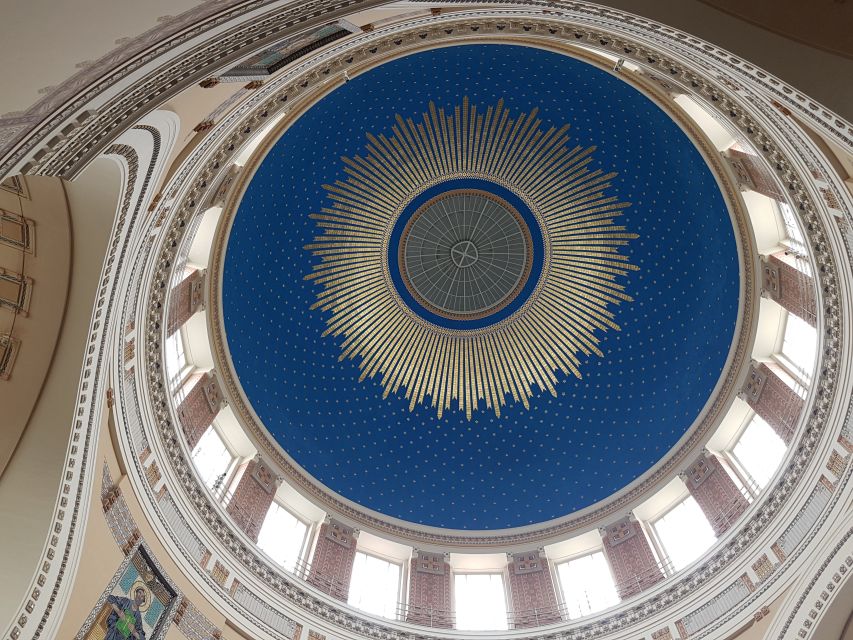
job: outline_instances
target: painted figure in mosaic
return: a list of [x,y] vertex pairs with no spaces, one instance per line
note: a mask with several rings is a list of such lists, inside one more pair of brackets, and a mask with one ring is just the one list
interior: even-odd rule
[[138,586],[133,592],[133,600],[125,597],[112,595],[108,596],[107,603],[112,609],[106,620],[107,631],[104,640],[127,640],[131,638],[138,640],[145,640],[145,633],[143,629],[141,608],[144,608],[147,602],[147,594],[145,588]]

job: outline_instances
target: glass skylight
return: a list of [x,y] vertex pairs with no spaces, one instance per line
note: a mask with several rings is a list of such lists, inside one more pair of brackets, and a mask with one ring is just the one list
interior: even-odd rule
[[782,348],[782,354],[799,375],[810,381],[814,366],[817,338],[815,328],[800,318],[789,313],[787,318]]
[[222,484],[220,477],[227,472],[233,461],[234,457],[228,449],[215,428],[211,426],[205,432],[192,452],[192,459],[198,473],[204,483],[209,489],[219,491]]
[[777,469],[786,451],[785,443],[768,424],[761,417],[756,414],[741,435],[731,451],[733,455],[742,468],[760,488],[764,488]]
[[507,606],[503,578],[501,574],[455,574],[454,579],[456,628],[460,630],[502,630],[507,629]]
[[674,570],[678,571],[692,562],[714,544],[716,537],[706,517],[693,497],[689,496],[652,524],[665,553],[668,557]]
[[366,612],[387,618],[396,619],[397,615],[400,587],[401,565],[360,552],[356,552],[350,585],[348,600],[349,604]]
[[286,570],[293,571],[303,549],[309,526],[276,502],[273,502],[265,518],[258,537],[258,546]]
[[557,572],[569,617],[573,619],[603,610],[618,603],[619,599],[610,569],[603,552],[598,551],[557,565]]

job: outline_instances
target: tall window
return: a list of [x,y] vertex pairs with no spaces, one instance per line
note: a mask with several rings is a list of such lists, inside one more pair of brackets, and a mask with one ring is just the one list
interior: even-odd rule
[[395,619],[397,615],[401,577],[401,565],[357,551],[354,562],[348,600],[349,604],[364,611],[387,618]]
[[795,371],[805,379],[810,381],[814,366],[817,338],[815,328],[800,318],[789,313],[787,317],[782,349],[782,354],[791,365]]
[[703,512],[693,497],[690,496],[669,511],[661,518],[654,522],[653,527],[674,570],[680,570],[692,562],[713,545],[716,540],[714,533]]
[[557,572],[569,617],[573,619],[603,610],[618,603],[619,599],[610,569],[603,552],[598,551],[557,565]]
[[502,630],[507,629],[507,608],[505,591],[503,579],[501,574],[455,574],[454,579],[456,628],[460,630]]
[[289,571],[293,571],[300,557],[304,547],[308,530],[307,524],[296,517],[278,503],[274,501],[265,518],[260,531],[257,545],[276,562]]
[[165,348],[166,370],[171,388],[175,386],[184,378],[185,371],[188,366],[182,338],[179,330],[177,330],[165,340]]
[[805,255],[807,251],[803,235],[800,229],[793,211],[787,203],[779,203],[779,209],[785,226],[787,238],[787,244],[796,252],[800,254]]
[[764,488],[777,469],[785,453],[786,449],[784,442],[768,424],[756,414],[741,435],[732,450],[732,454],[740,466],[755,482],[759,488]]
[[198,473],[204,483],[208,488],[217,493],[221,490],[224,478],[222,474],[226,474],[234,459],[231,453],[214,427],[210,426],[205,432],[192,452],[192,459]]

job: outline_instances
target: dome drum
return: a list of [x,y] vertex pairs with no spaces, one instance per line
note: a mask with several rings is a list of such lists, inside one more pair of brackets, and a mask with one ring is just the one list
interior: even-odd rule
[[[829,413],[842,411],[836,394],[832,393],[837,356],[828,353],[823,357],[822,372],[806,398],[806,406],[810,409],[798,430],[802,449],[791,456],[792,464],[782,483],[748,509],[739,529],[733,529],[719,545],[715,562],[698,565],[683,575],[665,582],[608,614],[606,626],[589,627],[597,636],[627,628],[648,615],[636,608],[647,596],[657,598],[656,612],[667,608],[680,620],[687,619],[698,604],[701,593],[710,598],[715,590],[725,587],[725,567],[746,550],[751,550],[756,530],[774,526],[774,507],[797,485],[797,481],[818,462],[809,457],[822,437],[829,438],[818,426],[819,421],[826,420]],[[393,539],[452,549],[477,548],[513,548],[558,539],[567,532],[607,524],[638,500],[629,491],[617,496],[605,512],[594,509],[554,525],[525,527],[511,532],[446,532],[414,525],[366,511],[345,500],[328,493],[309,478],[293,460],[281,455],[272,443],[267,442],[264,428],[250,428],[248,433],[252,440],[272,458],[277,472],[284,472],[299,490],[347,522]],[[171,402],[157,385],[161,372],[151,370],[145,385],[140,386],[151,398],[139,396],[139,401],[151,409],[158,422],[148,436],[159,440],[157,455],[167,462],[163,466],[169,486],[186,493],[195,509],[188,509],[187,517],[211,546],[216,545],[219,552],[231,562],[256,568],[247,570],[247,580],[266,580],[286,607],[300,607],[289,600],[295,583],[289,575],[268,567],[265,560],[246,547],[241,533],[233,529],[219,507],[211,506],[205,490],[197,486],[182,446],[167,445],[170,440],[177,443],[174,436],[175,412],[166,408]],[[818,216],[822,210],[820,203],[815,206],[808,191],[799,186],[791,195],[793,204],[803,205],[802,214],[810,226],[809,240],[818,242],[813,248],[817,267],[815,275],[821,286],[818,308],[829,310],[818,322],[818,329],[837,347],[840,336],[838,317],[839,295],[844,295],[835,284],[835,262],[825,243],[826,233]],[[716,102],[737,115],[731,117],[746,138],[747,132],[755,138],[758,152],[764,146],[771,150],[764,155],[782,166],[785,180],[800,186],[805,166],[777,155],[775,139],[754,121],[738,102],[697,75],[694,80],[705,91],[715,93]],[[197,184],[216,184],[217,173],[226,169],[241,140],[249,139],[235,133],[247,121],[239,122],[235,118],[232,123],[233,134],[230,140],[215,131],[224,142],[206,155],[200,152],[188,158],[186,178],[193,176]],[[196,187],[177,199],[167,221],[168,231],[161,232],[161,237],[177,239],[196,213],[197,207],[189,202],[200,202],[204,189]],[[477,265],[482,257],[476,239],[459,237],[447,250],[447,256],[455,269],[469,269]],[[168,294],[155,289],[146,293],[147,320],[146,324],[149,338],[157,333],[153,328],[157,322],[163,324],[163,309],[168,306]],[[730,399],[736,394],[747,367],[751,338],[747,337],[739,360],[726,365],[732,367],[732,380],[721,396]],[[499,312],[501,303],[512,304],[510,298],[517,287],[523,285],[525,276],[522,268],[520,275],[511,277],[512,286],[502,289],[497,302],[485,302],[474,311],[475,315],[483,310]],[[168,281],[170,272],[180,261],[166,241],[158,257],[156,281]],[[231,407],[241,408],[253,419],[257,419],[240,391],[240,385],[224,376],[223,390]],[[410,631],[405,624],[382,624],[372,620],[365,622],[371,630],[396,636]],[[221,342],[216,345],[217,369],[228,372],[230,359]],[[318,619],[332,620],[331,605],[318,596]],[[688,456],[700,446],[705,436],[695,438],[678,459],[682,466]],[[219,296],[219,271],[211,268],[210,291]],[[437,23],[467,26],[463,15],[452,19],[441,16]],[[772,580],[758,586],[756,593],[775,593]],[[734,612],[723,623],[734,625],[743,620],[742,612]],[[211,321],[215,329],[221,329],[222,321],[213,305]],[[661,54],[655,53],[655,65],[676,64]],[[746,291],[755,286],[757,277],[747,277],[743,285]],[[754,323],[741,321],[739,331],[749,332]],[[136,447],[125,434],[123,445],[130,452]],[[260,106],[254,115],[240,113],[262,123]],[[178,196],[181,188],[177,179],[173,184],[171,196]],[[505,221],[519,223],[510,206],[505,208],[511,215]],[[809,487],[798,488],[798,501],[808,492]],[[738,196],[730,186],[726,196],[738,201]],[[672,463],[662,478],[673,472],[680,464]],[[213,247],[221,261],[224,245]],[[479,13],[472,24],[482,24],[485,18]],[[548,24],[546,20],[533,16],[529,20],[539,20],[543,28]],[[128,400],[139,392],[126,388]],[[742,252],[752,248],[748,241],[740,246]],[[473,253],[465,242],[469,242],[477,249],[476,260]],[[582,629],[589,621],[579,621],[574,628]],[[757,292],[753,291],[752,303],[757,306]],[[245,181],[251,171],[244,171],[240,179]],[[496,15],[493,24],[503,21],[503,16]],[[275,89],[270,88],[269,99],[275,99]],[[155,508],[151,508],[153,520],[159,518]],[[535,243],[535,234],[531,233],[528,245]],[[185,538],[176,542],[179,548],[186,544]],[[771,122],[775,114],[770,110],[766,115]],[[395,253],[399,263],[405,251]],[[758,264],[756,259],[748,259],[746,264]],[[725,176],[725,169],[718,167],[719,175]],[[288,126],[288,115],[280,126]],[[231,208],[235,204],[233,196],[229,200]],[[214,541],[221,534],[224,542]],[[638,46],[636,52],[647,53]],[[810,421],[811,427],[805,428],[806,421]],[[754,596],[745,596],[744,603]],[[415,293],[419,289],[410,283]]]

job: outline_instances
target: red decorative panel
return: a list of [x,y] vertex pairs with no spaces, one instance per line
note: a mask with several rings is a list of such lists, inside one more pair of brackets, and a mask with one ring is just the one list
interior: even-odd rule
[[431,553],[417,551],[411,560],[408,606],[406,616],[406,622],[432,627],[453,628],[451,594],[451,571],[445,555],[441,553]]
[[[790,444],[795,426],[803,405],[803,400],[793,387],[793,381],[777,365],[770,363],[753,363],[742,393],[743,397],[758,415],[768,423],[786,444]],[[759,385],[754,381],[760,381]]]
[[703,454],[687,469],[683,475],[687,487],[707,518],[717,536],[723,535],[748,507],[748,501],[729,475],[716,456]]
[[603,529],[602,533],[604,553],[608,560],[615,580],[618,593],[622,600],[641,592],[664,579],[664,575],[657,562],[648,540],[640,524],[627,517]]
[[561,618],[551,572],[544,553],[538,550],[513,555],[508,567],[510,593],[512,605],[512,613],[511,618],[514,628],[530,627],[559,622]]
[[732,149],[728,149],[726,153],[729,163],[737,177],[738,182],[744,187],[776,200],[782,200],[784,194],[759,156]]
[[812,326],[816,326],[816,301],[814,283],[812,277],[802,272],[792,263],[793,258],[783,253],[777,253],[766,258],[763,263],[763,288],[767,296],[774,300],[791,313],[803,319]]
[[308,577],[308,582],[317,588],[340,600],[347,600],[356,550],[356,543],[357,531],[331,519],[322,525],[318,537]]
[[194,448],[224,404],[221,392],[213,374],[209,372],[199,377],[178,407],[177,412],[178,418],[185,435],[190,449]]
[[170,299],[167,326],[167,334],[171,335],[201,308],[203,302],[204,280],[204,271],[195,270],[178,284],[173,291]]
[[252,540],[256,542],[262,525],[271,505],[280,480],[260,457],[256,456],[253,460],[249,461],[246,466],[227,506],[227,511],[234,521]]

